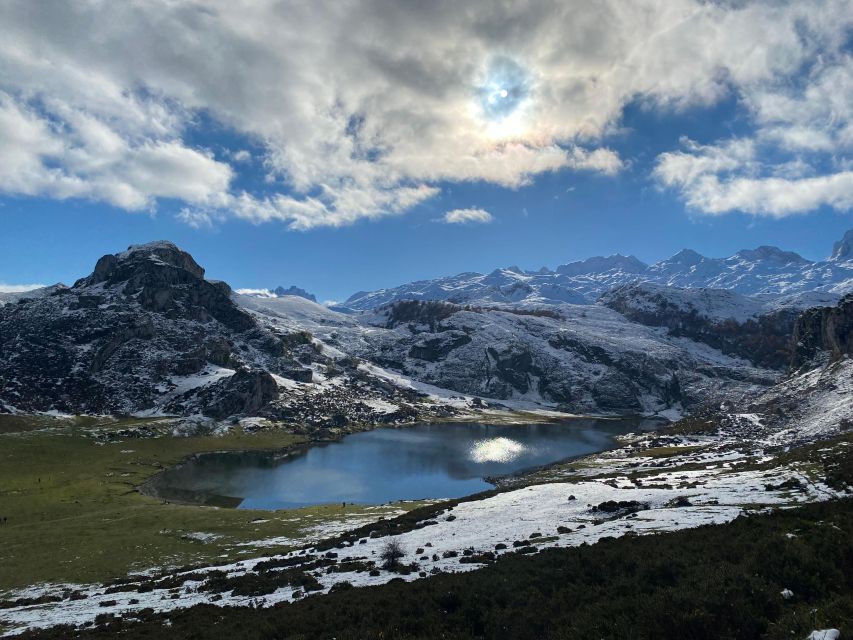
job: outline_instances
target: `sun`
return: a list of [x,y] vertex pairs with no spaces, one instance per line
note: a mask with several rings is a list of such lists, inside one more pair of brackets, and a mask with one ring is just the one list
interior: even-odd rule
[[477,89],[474,107],[478,117],[484,125],[488,136],[494,138],[514,137],[522,134],[527,127],[527,120],[526,116],[532,92],[531,74],[516,61],[504,56],[499,56],[492,59],[485,68],[483,77]]

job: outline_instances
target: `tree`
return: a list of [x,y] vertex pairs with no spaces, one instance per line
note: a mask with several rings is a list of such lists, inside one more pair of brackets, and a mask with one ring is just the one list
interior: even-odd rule
[[383,569],[390,570],[398,566],[400,558],[405,557],[405,552],[399,540],[395,539],[390,539],[382,549],[380,556],[383,562]]

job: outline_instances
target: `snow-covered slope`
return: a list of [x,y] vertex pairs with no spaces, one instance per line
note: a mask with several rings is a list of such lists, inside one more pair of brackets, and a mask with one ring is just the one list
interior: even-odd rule
[[398,300],[445,300],[457,303],[485,303],[534,304],[591,303],[610,288],[633,282],[647,282],[677,287],[728,289],[744,295],[785,296],[810,292],[821,292],[836,299],[853,289],[853,229],[834,245],[832,255],[824,261],[812,262],[794,253],[768,246],[738,252],[727,258],[709,258],[690,250],[683,250],[671,258],[649,266],[632,256],[597,257],[560,266],[553,271],[546,268],[533,272],[522,271],[516,267],[495,270],[489,274],[469,273],[406,284],[393,288],[353,294],[342,306],[347,309],[367,310]]
[[512,406],[546,405],[573,412],[614,413],[648,413],[679,410],[718,394],[741,394],[750,389],[772,383],[779,374],[682,336],[671,336],[666,328],[645,326],[601,305],[559,305],[544,311],[502,307],[462,307],[446,303],[398,302],[371,313],[341,314],[297,298],[261,299],[237,298],[258,317],[285,331],[299,326],[307,328],[329,354],[352,354],[407,379],[469,396],[497,399]]

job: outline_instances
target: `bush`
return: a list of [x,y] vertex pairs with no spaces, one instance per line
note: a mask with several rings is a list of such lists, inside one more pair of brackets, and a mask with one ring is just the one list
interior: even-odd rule
[[405,552],[401,544],[398,539],[392,537],[384,546],[381,551],[380,556],[382,560],[382,565],[384,569],[389,570],[396,568],[399,564],[400,559],[405,556]]

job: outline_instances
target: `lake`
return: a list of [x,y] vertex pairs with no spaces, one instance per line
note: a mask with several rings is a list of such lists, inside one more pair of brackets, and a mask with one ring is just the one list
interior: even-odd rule
[[424,424],[401,428],[382,428],[346,436],[339,441],[315,445],[297,453],[265,452],[238,452],[203,454],[164,472],[154,479],[148,489],[162,498],[198,503],[221,504],[247,509],[281,509],[333,503],[382,504],[400,500],[461,497],[492,488],[485,478],[511,474],[613,447],[615,436],[633,431],[652,429],[660,423],[635,419],[574,419],[556,423],[518,425],[469,423]]

